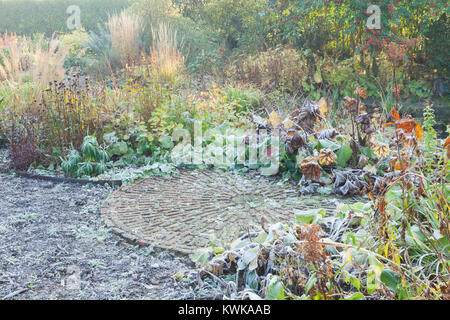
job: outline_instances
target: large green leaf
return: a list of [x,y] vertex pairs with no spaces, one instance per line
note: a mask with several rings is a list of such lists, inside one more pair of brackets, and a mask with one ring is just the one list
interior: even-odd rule
[[311,210],[305,211],[296,210],[295,212],[295,216],[297,224],[307,224],[316,223],[320,221],[325,215],[325,210],[323,209],[315,209]]
[[161,144],[162,148],[171,150],[174,146],[174,144],[171,137],[167,136],[163,136],[162,138],[161,136]]
[[398,277],[396,272],[393,271],[388,269],[384,269],[381,274],[380,279],[387,287],[394,291],[398,288],[399,285],[401,285],[401,278]]
[[258,266],[258,259],[259,251],[259,247],[254,247],[244,252],[243,259],[242,259],[248,267],[249,270],[251,271],[255,270]]
[[266,299],[269,300],[284,300],[285,298],[284,288],[282,284],[277,276],[273,276],[268,286],[267,290]]
[[120,141],[121,142],[116,142],[109,146],[111,147],[108,148],[108,152],[111,156],[118,155],[118,156],[125,155],[128,151],[128,147],[126,142]]
[[207,263],[208,263],[209,260],[212,254],[212,248],[200,248],[202,249],[194,250],[196,251],[192,254],[191,259],[193,262],[198,263],[203,265]]
[[337,153],[337,164],[341,167],[345,168],[347,164],[350,159],[351,159],[353,151],[352,150],[349,146],[345,145],[341,147]]
[[358,292],[357,292],[352,295],[347,297],[346,296],[344,300],[366,300],[364,295],[362,293]]
[[340,149],[341,147],[341,145],[335,142],[331,141],[327,139],[323,139],[318,141],[318,148],[319,150],[324,149],[329,149],[333,151],[334,152]]

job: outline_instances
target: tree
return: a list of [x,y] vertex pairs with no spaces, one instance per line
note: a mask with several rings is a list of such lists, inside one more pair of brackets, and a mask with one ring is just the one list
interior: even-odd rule
[[[294,36],[300,32],[305,22],[304,19],[313,16],[324,18],[323,23],[327,25],[330,32],[335,32],[338,28],[344,34],[358,38],[357,51],[361,50],[368,51],[374,57],[382,50],[385,43],[393,42],[405,43],[407,38],[423,36],[434,20],[438,19],[441,14],[448,11],[448,5],[446,0],[339,0],[314,0],[310,1],[298,0],[268,0],[270,10],[277,12],[279,16],[279,25],[284,29],[287,36]],[[373,27],[376,22],[380,23],[378,27]]]

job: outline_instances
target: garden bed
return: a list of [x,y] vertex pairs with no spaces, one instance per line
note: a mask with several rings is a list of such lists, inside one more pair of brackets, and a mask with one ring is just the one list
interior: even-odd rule
[[[101,203],[112,190],[107,187],[81,186],[73,184],[65,184],[0,174],[0,241],[0,298],[17,299],[176,299],[211,298],[212,292],[204,286],[202,295],[197,295],[193,281],[192,266],[186,258],[167,251],[159,251],[149,247],[142,247],[130,244],[120,237],[113,234],[100,217],[99,208]],[[79,289],[71,289],[69,282],[74,275],[81,280]]]

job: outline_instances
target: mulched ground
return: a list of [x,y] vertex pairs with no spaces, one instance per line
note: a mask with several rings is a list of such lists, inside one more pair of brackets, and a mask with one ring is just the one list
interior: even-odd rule
[[0,298],[15,299],[199,299],[216,297],[215,289],[206,282],[201,290],[197,286],[195,269],[187,258],[168,251],[157,251],[150,247],[140,247],[126,243],[124,239],[114,234],[105,224],[101,218],[99,211],[102,202],[112,190],[105,187],[99,187],[62,184],[16,177],[12,175],[0,174]]

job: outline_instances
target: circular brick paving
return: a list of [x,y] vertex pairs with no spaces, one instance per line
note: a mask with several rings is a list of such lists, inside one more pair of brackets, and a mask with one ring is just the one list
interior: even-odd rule
[[102,208],[102,215],[107,224],[127,239],[160,248],[173,250],[184,253],[189,253],[198,248],[207,246],[211,240],[231,241],[253,230],[260,230],[261,216],[270,223],[281,222],[294,222],[294,209],[327,208],[331,210],[336,207],[336,203],[327,197],[300,197],[294,188],[266,178],[209,171],[186,171],[172,177],[150,177],[119,189],[111,194]]

